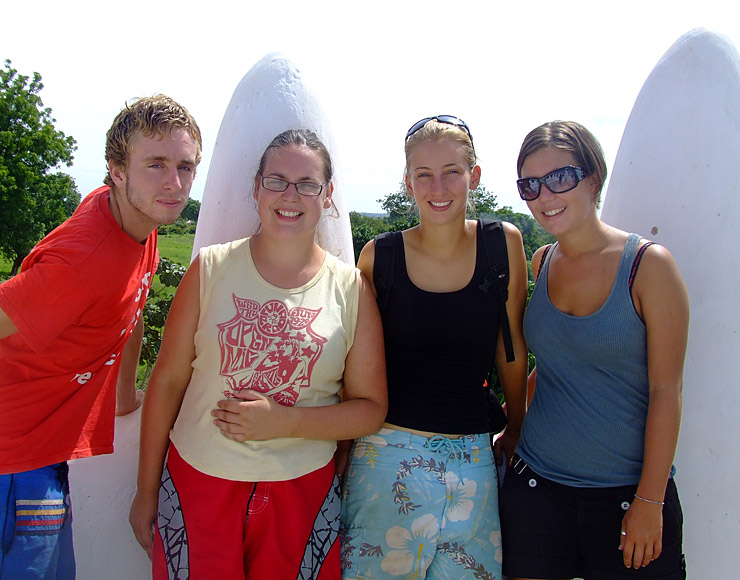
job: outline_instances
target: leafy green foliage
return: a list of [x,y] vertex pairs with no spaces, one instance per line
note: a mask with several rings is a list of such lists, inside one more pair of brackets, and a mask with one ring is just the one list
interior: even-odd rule
[[520,213],[510,211],[496,211],[486,216],[494,219],[498,219],[510,222],[516,226],[522,234],[527,261],[531,261],[532,256],[537,249],[546,244],[555,242],[555,236],[551,235],[539,225],[535,219],[528,215]]
[[189,222],[197,223],[201,206],[201,202],[193,198],[189,198],[187,203],[181,214],[178,219]]
[[171,306],[175,291],[186,271],[186,267],[165,257],[160,257],[158,269],[151,289],[144,308],[144,331],[141,354],[139,364],[140,368],[139,377],[140,386],[146,384],[153,368],[160,348],[164,325]]
[[178,236],[184,234],[195,234],[201,203],[197,200],[190,198],[185,207],[175,223],[168,225],[163,225],[158,228],[158,232],[160,236]]
[[11,67],[11,61],[6,60],[4,69],[0,69],[0,253],[13,262],[11,273],[16,274],[23,259],[40,239],[70,215],[79,203],[80,195],[72,178],[65,174],[51,172],[60,165],[71,166],[76,143],[74,139],[55,129],[51,109],[44,108],[39,93],[43,88],[40,74],[34,73],[32,78],[20,74]]
[[[398,224],[398,227],[385,231],[396,231],[417,225],[419,220],[416,206],[412,198],[408,194],[405,183],[402,180],[398,190],[387,195],[383,198],[377,200],[383,209],[388,215],[387,219],[388,223],[394,225]],[[402,223],[405,227],[399,227]]]
[[[490,192],[481,184],[479,187],[469,193],[469,205],[467,214],[469,218],[486,217],[499,210],[496,195]],[[509,207],[504,207],[502,211],[511,211]]]
[[389,224],[387,219],[364,215],[357,212],[349,212],[354,251],[355,263],[359,259],[359,255],[365,244],[379,234],[388,230]]

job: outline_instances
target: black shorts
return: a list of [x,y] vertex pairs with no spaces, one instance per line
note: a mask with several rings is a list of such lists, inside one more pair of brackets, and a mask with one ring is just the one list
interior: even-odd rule
[[559,484],[538,475],[520,459],[518,468],[508,470],[500,495],[500,509],[503,555],[503,572],[506,576],[547,579],[577,578],[604,580],[619,580],[633,578],[646,578],[666,580],[684,580],[686,576],[682,547],[683,514],[673,478],[668,483],[663,510],[663,534],[661,555],[647,566],[637,569],[625,568],[622,552],[618,549],[623,516],[633,500],[637,486],[601,488],[579,488]]

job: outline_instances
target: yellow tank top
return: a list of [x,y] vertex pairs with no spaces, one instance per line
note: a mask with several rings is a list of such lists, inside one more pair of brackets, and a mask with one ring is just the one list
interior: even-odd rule
[[253,264],[248,238],[200,249],[200,314],[195,340],[196,353],[192,376],[170,438],[183,458],[196,469],[212,476],[239,481],[279,481],[297,478],[324,466],[332,459],[336,446],[336,441],[284,438],[240,443],[225,438],[214,424],[211,412],[219,401],[242,389],[251,389],[271,397],[282,405],[310,407],[337,404],[343,383],[344,361],[352,345],[356,326],[359,294],[359,271],[327,254],[322,266],[312,280],[298,288],[284,289],[273,286],[261,277]]

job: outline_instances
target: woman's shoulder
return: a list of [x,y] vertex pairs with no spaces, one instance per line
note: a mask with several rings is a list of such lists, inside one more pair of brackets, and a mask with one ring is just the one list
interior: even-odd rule
[[327,251],[325,259],[326,268],[330,271],[337,277],[350,283],[355,283],[360,275],[360,270],[355,266],[334,255]]
[[219,256],[226,255],[234,251],[238,251],[249,244],[249,237],[248,237],[226,242],[213,244],[206,246],[200,248],[199,253],[202,256]]

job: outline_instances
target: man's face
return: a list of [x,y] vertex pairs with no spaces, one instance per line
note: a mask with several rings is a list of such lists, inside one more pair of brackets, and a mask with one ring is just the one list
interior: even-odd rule
[[122,220],[122,226],[127,233],[142,242],[158,225],[174,223],[186,205],[196,171],[197,145],[185,129],[177,129],[161,137],[156,135],[146,137],[137,132],[131,139],[127,167],[117,172],[113,180],[119,193],[117,200]]

